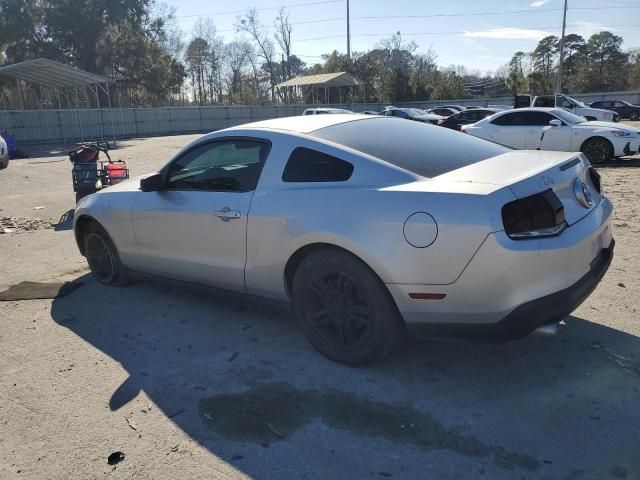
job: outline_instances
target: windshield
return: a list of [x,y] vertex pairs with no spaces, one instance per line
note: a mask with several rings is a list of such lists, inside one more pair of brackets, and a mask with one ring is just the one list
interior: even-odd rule
[[576,106],[581,107],[586,107],[585,104],[571,97],[565,96],[565,98],[569,100],[575,104]]
[[555,109],[551,112],[566,123],[570,125],[578,124],[583,123],[587,120],[585,118],[566,111],[559,109]]
[[405,108],[407,109],[403,109],[403,111],[411,116],[423,116],[427,114],[425,111],[415,108]]
[[313,131],[311,135],[352,148],[424,177],[431,178],[507,152],[508,148],[468,135],[464,135],[452,130],[419,122],[400,122],[388,117],[379,117],[342,123]]

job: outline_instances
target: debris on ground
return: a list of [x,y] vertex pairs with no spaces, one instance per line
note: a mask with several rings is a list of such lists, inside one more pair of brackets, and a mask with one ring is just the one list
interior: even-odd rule
[[626,286],[623,282],[620,282],[617,284],[619,287],[626,288]]
[[231,362],[236,359],[239,354],[239,352],[236,352],[231,355],[231,356],[228,360],[228,362]]
[[129,417],[126,417],[126,420],[130,428],[134,429],[132,430],[137,430],[137,425],[133,419]]
[[11,301],[41,299],[52,299],[64,297],[83,285],[83,282],[54,282],[50,283],[23,281],[23,282],[13,285],[6,290],[0,292],[0,301]]
[[243,459],[245,457],[242,455],[233,455],[235,456],[231,457],[231,461],[235,461]]
[[125,456],[124,452],[119,451],[118,451],[111,453],[108,457],[108,464],[111,465],[115,465],[119,463],[124,460]]
[[19,231],[33,231],[41,229],[46,229],[53,228],[53,225],[51,221],[45,220],[39,218],[21,217],[0,217],[0,234],[4,234],[13,233]]
[[174,445],[176,446],[171,447],[171,451],[173,452],[177,452],[179,448],[179,444]]

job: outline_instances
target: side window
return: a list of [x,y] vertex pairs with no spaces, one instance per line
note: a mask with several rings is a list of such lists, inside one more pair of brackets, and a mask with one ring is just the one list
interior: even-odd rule
[[504,126],[519,126],[523,125],[523,120],[522,116],[520,112],[515,112],[513,113],[509,113],[502,115],[491,122],[493,124]]
[[237,191],[249,191],[255,189],[265,160],[270,147],[267,143],[247,140],[235,140],[209,143],[196,148],[188,152],[170,165],[168,175],[168,189],[179,190]]
[[[563,96],[557,96],[557,106],[561,108],[572,108],[574,107],[573,102],[572,102],[567,98]],[[552,107],[554,105],[548,105]]]
[[283,182],[335,182],[348,180],[351,176],[354,168],[352,164],[336,157],[307,148],[299,147],[294,149],[289,158],[285,167],[282,178]]
[[525,125],[532,126],[544,126],[549,125],[549,123],[554,117],[547,112],[535,111],[522,112]]
[[621,108],[619,107],[623,107],[625,106],[622,102],[616,101],[617,102],[613,102],[613,106],[616,107]]

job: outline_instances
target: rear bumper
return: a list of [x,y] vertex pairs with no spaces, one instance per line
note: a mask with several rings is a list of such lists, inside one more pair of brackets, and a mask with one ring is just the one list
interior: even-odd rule
[[525,337],[541,326],[551,323],[559,322],[579,306],[594,290],[607,271],[612,260],[615,242],[612,238],[610,245],[602,250],[591,263],[589,271],[571,286],[562,290],[528,302],[518,307],[501,320],[493,324],[437,324],[411,323],[407,325],[409,331],[417,335],[438,336],[475,336],[507,340]]
[[[456,281],[446,285],[387,285],[409,329],[439,334],[464,333],[489,333],[508,338],[520,337],[526,335],[540,326],[562,318],[578,306],[593,290],[608,268],[613,250],[610,222],[612,207],[609,201],[604,199],[587,215],[556,237],[518,241],[510,239],[501,231],[489,235]],[[412,299],[412,292],[438,293],[441,297],[432,299]]]

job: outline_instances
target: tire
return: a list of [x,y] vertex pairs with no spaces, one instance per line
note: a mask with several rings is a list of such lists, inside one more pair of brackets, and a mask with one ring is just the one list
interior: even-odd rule
[[128,283],[126,268],[121,262],[117,251],[112,241],[104,229],[96,223],[90,223],[86,228],[83,239],[84,253],[91,271],[94,277],[99,282],[106,285],[123,286]]
[[366,365],[380,360],[389,354],[400,344],[405,332],[405,325],[386,287],[368,266],[347,252],[329,249],[323,249],[312,253],[303,260],[295,273],[292,289],[293,309],[306,337],[318,351],[333,361],[356,367]]
[[585,154],[591,163],[596,164],[601,164],[612,160],[614,155],[613,145],[607,139],[600,137],[594,137],[586,140],[583,144],[580,151]]

